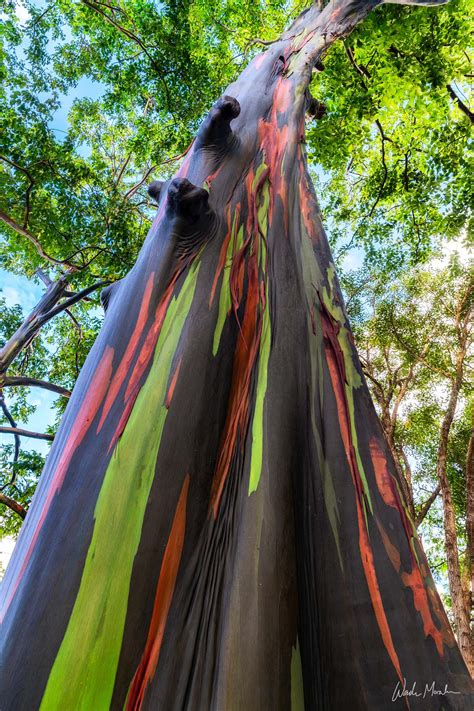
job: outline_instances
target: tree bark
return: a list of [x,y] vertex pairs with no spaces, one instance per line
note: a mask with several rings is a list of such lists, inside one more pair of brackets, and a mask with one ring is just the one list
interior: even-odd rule
[[473,688],[400,493],[401,485],[364,381],[307,167],[304,148],[306,92],[314,65],[332,42],[347,35],[378,3],[335,0],[320,12],[314,4],[265,52],[254,60],[211,110],[176,177],[161,190],[157,216],[134,268],[109,296],[103,328],[77,381],[8,569],[4,589],[4,657],[9,686],[1,691],[3,709],[255,709],[343,709],[428,708],[420,697],[392,696],[406,684],[434,685],[445,692],[429,700],[433,709],[470,709]]

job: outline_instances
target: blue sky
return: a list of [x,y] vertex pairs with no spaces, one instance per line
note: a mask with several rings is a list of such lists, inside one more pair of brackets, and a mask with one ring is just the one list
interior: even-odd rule
[[[0,270],[0,289],[8,307],[18,304],[22,307],[25,316],[40,299],[44,291],[44,287],[29,279]],[[57,396],[40,388],[33,388],[30,403],[37,406],[37,410],[28,420],[27,427],[35,431],[44,431],[47,426],[52,423],[54,418],[51,406]],[[45,441],[22,438],[22,449],[33,449],[43,454],[48,453],[49,445]],[[0,444],[11,443],[11,435],[0,435]],[[5,391],[5,398],[8,405],[8,391]]]
[[[24,277],[15,275],[0,269],[0,289],[8,306],[19,304],[22,308],[25,316],[35,305],[44,293],[44,286],[41,282],[28,279]],[[69,129],[68,115],[75,99],[87,97],[96,98],[103,93],[104,87],[88,78],[82,78],[75,87],[71,88],[67,93],[62,95],[60,108],[55,112],[49,125],[57,134],[58,141],[64,137]],[[51,408],[53,403],[57,396],[45,390],[38,388],[33,388],[30,402],[37,407],[36,411],[30,418],[26,426],[35,431],[45,431],[46,427],[54,421],[54,414]],[[49,448],[48,443],[40,440],[22,438],[22,449],[35,449],[45,455]],[[17,3],[16,13],[20,21],[25,24],[30,17],[28,11],[21,3]],[[0,443],[11,442],[11,436],[0,435]],[[44,4],[39,0],[36,5],[40,7]],[[81,153],[88,151],[84,149]],[[6,398],[8,402],[8,392]]]

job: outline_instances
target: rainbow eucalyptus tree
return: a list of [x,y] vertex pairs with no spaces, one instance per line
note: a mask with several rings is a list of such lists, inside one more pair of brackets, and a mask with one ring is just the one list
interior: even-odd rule
[[152,186],[160,198],[157,216],[132,272],[105,292],[106,320],[78,380],[9,567],[4,587],[4,666],[6,683],[1,695],[2,710],[209,709],[471,709],[472,684],[437,593],[361,371],[305,160],[304,119],[312,70],[330,43],[347,35],[380,0],[334,0],[324,8],[310,7],[267,51],[256,57],[208,114],[177,176],[168,184]]

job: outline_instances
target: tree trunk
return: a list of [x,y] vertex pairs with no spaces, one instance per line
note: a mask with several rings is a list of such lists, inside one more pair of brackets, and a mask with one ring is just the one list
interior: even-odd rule
[[[1,690],[2,710],[61,709],[265,710],[326,709],[471,709],[472,685],[429,572],[420,543],[405,509],[396,472],[363,378],[308,172],[304,149],[305,92],[313,66],[330,43],[346,34],[378,3],[335,0],[320,13],[314,4],[263,54],[255,59],[212,109],[175,179],[162,190],[158,214],[135,266],[117,288],[109,291],[105,324],[78,379],[6,575],[5,589],[4,658],[8,688]],[[405,696],[415,683],[417,695]]]
[[467,514],[466,517],[467,541],[467,580],[468,578],[466,602],[470,619],[472,612],[474,589],[474,428],[472,429],[469,442],[466,463]]
[[460,648],[467,665],[472,675],[474,672],[474,636],[470,626],[470,611],[466,604],[466,597],[463,585],[457,541],[456,522],[451,490],[447,475],[447,455],[450,429],[453,421],[463,377],[463,367],[467,346],[467,333],[464,333],[461,338],[460,349],[457,357],[455,378],[452,384],[448,406],[444,416],[441,429],[437,463],[437,474],[443,503],[444,537],[448,574],[449,586],[456,629]]

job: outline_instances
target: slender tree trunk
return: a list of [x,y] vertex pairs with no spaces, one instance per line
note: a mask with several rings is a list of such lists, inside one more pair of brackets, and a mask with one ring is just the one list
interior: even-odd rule
[[381,422],[390,450],[398,476],[406,503],[411,517],[414,522],[416,518],[413,493],[411,472],[411,468],[407,457],[402,447],[396,445],[394,434],[394,429],[395,423],[390,414],[389,405],[382,409]]
[[[378,2],[335,0],[320,12],[314,4],[263,54],[256,58],[212,109],[175,179],[161,190],[158,214],[135,266],[118,287],[109,291],[105,324],[78,379],[6,575],[3,640],[8,687],[1,690],[2,710],[97,709],[285,710],[292,709],[470,709],[473,688],[400,493],[400,483],[362,374],[307,168],[304,149],[305,97],[313,66],[330,43],[346,35]],[[430,695],[429,707],[421,695],[432,682],[443,695]],[[417,684],[419,695],[403,696],[403,685]]]

